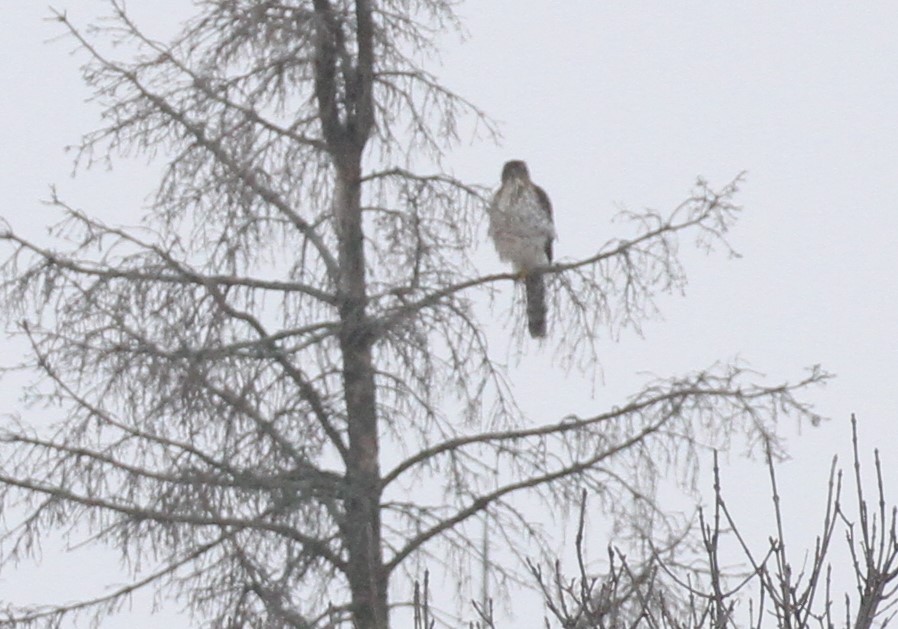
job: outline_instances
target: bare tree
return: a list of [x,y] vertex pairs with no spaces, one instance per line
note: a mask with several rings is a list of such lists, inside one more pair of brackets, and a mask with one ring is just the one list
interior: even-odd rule
[[[788,504],[783,506],[777,485],[774,458],[767,453],[774,517],[769,542],[761,553],[755,552],[727,506],[716,457],[714,464],[714,505],[709,518],[700,517],[701,545],[694,550],[693,562],[685,566],[658,549],[645,557],[629,558],[618,548],[610,547],[606,571],[597,571],[588,566],[584,539],[586,496],[582,498],[576,547],[579,571],[575,578],[565,577],[557,561],[551,574],[534,562],[529,566],[553,618],[564,628],[597,629],[640,626],[669,629],[718,629],[771,626],[786,629],[811,627],[864,629],[887,626],[895,617],[898,600],[898,507],[887,505],[879,450],[874,451],[876,499],[871,503],[865,494],[857,436],[857,422],[852,415],[852,459],[855,505],[846,509],[842,493],[842,470],[833,458],[821,527],[812,551],[796,553],[784,534],[784,523],[788,518]],[[726,569],[724,542],[731,541],[747,566],[747,570]],[[846,563],[832,557],[833,545],[842,532],[848,553]],[[841,598],[836,592],[843,587],[851,588]]]
[[[24,557],[49,530],[117,548],[133,570],[134,581],[89,600],[48,607],[9,606],[3,625],[53,626],[71,614],[100,620],[142,587],[180,597],[202,625],[229,627],[388,627],[391,607],[402,603],[398,585],[420,575],[425,564],[464,578],[481,556],[479,514],[486,514],[493,545],[544,553],[551,535],[532,525],[516,497],[539,495],[552,510],[575,506],[583,488],[596,496],[622,543],[672,545],[684,535],[681,524],[661,510],[654,492],[662,475],[688,481],[705,446],[728,447],[732,439],[777,446],[777,422],[783,412],[818,420],[794,392],[826,378],[818,368],[796,383],[768,385],[740,365],[721,365],[651,382],[619,405],[587,417],[559,414],[538,425],[525,420],[506,372],[491,352],[475,304],[515,275],[479,273],[470,259],[487,192],[447,174],[444,159],[464,124],[493,136],[490,119],[423,69],[435,32],[458,27],[451,0],[201,0],[196,17],[168,44],[146,37],[118,0],[111,0],[111,21],[82,29],[58,13],[57,18],[85,57],[84,76],[103,108],[103,127],[83,137],[77,161],[86,166],[132,152],[161,156],[166,167],[141,228],[106,225],[54,195],[62,216],[53,243],[32,242],[5,226],[0,236],[11,248],[3,268],[2,307],[32,350],[28,366],[43,376],[35,396],[55,400],[63,410],[54,427],[39,431],[13,417],[3,427],[0,472],[3,505],[21,505],[26,515],[3,532],[5,559]],[[593,368],[599,329],[613,335],[653,314],[658,293],[682,290],[685,279],[677,248],[686,239],[730,251],[724,236],[737,217],[737,180],[716,191],[700,180],[690,197],[668,214],[633,214],[631,234],[610,241],[586,259],[561,261],[545,270],[555,324],[549,338],[571,368]],[[500,584],[527,581],[524,565],[494,562],[489,576]]]

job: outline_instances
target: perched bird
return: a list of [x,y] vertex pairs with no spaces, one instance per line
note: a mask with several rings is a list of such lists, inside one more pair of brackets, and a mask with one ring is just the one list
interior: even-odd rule
[[504,165],[501,177],[502,182],[488,207],[489,223],[489,232],[501,260],[511,263],[516,273],[521,275],[525,288],[529,332],[532,337],[544,337],[546,333],[547,310],[544,277],[537,269],[549,265],[553,257],[552,241],[556,238],[550,201],[544,190],[531,181],[526,162],[514,159]]

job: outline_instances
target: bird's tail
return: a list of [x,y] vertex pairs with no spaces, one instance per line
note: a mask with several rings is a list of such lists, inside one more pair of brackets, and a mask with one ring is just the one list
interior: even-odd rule
[[524,280],[526,296],[526,307],[529,332],[532,337],[537,338],[545,337],[546,333],[547,308],[546,301],[544,276],[540,273],[536,273],[527,275]]

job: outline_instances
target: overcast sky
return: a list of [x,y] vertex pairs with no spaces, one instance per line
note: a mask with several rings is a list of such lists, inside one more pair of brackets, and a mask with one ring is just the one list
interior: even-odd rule
[[[462,177],[494,185],[506,158],[527,159],[533,178],[553,199],[558,235],[556,256],[574,258],[592,254],[621,227],[610,220],[619,208],[669,210],[687,196],[697,175],[720,187],[743,170],[748,174],[737,201],[746,209],[731,238],[743,258],[729,261],[723,254],[686,256],[690,283],[685,297],[662,298],[664,319],[647,324],[643,339],[629,333],[602,348],[602,385],[592,399],[581,381],[554,370],[545,355],[523,361],[517,382],[530,413],[549,422],[570,411],[604,410],[639,385],[638,371],[671,376],[738,356],[774,380],[800,378],[804,367],[818,362],[838,376],[824,389],[807,394],[819,412],[833,420],[815,429],[785,424],[793,459],[781,467],[781,480],[796,530],[809,530],[802,515],[821,506],[830,456],[847,454],[849,413],[858,413],[864,448],[881,447],[887,472],[898,464],[898,333],[898,254],[894,245],[898,229],[898,3],[765,2],[604,2],[596,0],[475,0],[460,6],[470,35],[464,43],[449,38],[437,76],[502,122],[503,146],[472,144],[449,156],[446,163]],[[34,235],[53,217],[39,202],[56,183],[72,201],[105,217],[133,223],[140,214],[139,200],[154,184],[129,165],[71,180],[69,158],[62,149],[96,124],[96,109],[88,104],[68,42],[45,43],[60,32],[42,1],[6,1],[0,26],[0,121],[0,216]],[[47,551],[49,567],[17,577],[10,570],[0,574],[0,602],[31,587],[54,587],[68,599],[75,577]],[[766,510],[764,468],[758,463],[740,463],[735,458],[723,481],[737,488],[745,516]],[[164,33],[188,3],[174,0],[131,0],[129,5],[152,33]],[[89,23],[103,4],[98,0],[59,0],[75,23]],[[18,392],[6,389],[1,400],[8,407]],[[170,627],[187,626],[173,615]],[[898,489],[898,473],[886,480]],[[562,398],[577,408],[559,407]]]

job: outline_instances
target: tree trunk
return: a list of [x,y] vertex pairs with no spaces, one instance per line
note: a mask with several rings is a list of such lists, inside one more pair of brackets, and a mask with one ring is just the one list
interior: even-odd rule
[[338,169],[334,209],[339,239],[341,346],[343,361],[343,382],[348,425],[349,453],[347,464],[348,495],[346,502],[345,536],[348,549],[349,580],[352,596],[355,626],[361,629],[386,629],[388,622],[386,577],[381,546],[379,449],[374,371],[372,360],[372,339],[365,309],[366,303],[364,244],[361,220],[359,162],[357,158],[346,160]]
[[358,629],[386,629],[388,622],[386,575],[381,546],[380,498],[381,482],[379,466],[377,412],[372,347],[373,340],[366,312],[366,278],[361,206],[361,157],[373,124],[373,33],[372,10],[368,0],[355,0],[355,30],[358,48],[354,68],[338,61],[352,55],[347,48],[343,20],[329,0],[313,0],[317,28],[314,61],[315,91],[322,134],[336,171],[333,212],[338,240],[338,292],[341,327],[339,339],[342,357],[342,372],[349,444],[346,465],[347,491],[343,531],[348,557],[348,579],[351,591],[354,623]]

